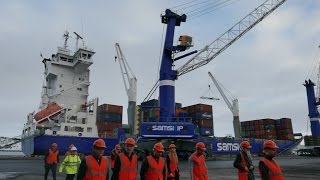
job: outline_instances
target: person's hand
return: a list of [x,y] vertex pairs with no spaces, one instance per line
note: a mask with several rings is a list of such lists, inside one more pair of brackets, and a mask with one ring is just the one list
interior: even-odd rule
[[168,177],[171,178],[175,177],[174,176],[171,172]]
[[249,172],[249,170],[247,166],[245,166],[245,171]]
[[253,166],[250,166],[249,170],[252,170],[250,171],[254,170],[254,167]]

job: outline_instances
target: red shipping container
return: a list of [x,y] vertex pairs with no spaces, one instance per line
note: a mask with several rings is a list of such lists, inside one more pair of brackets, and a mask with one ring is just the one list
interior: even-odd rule
[[196,104],[194,105],[185,107],[182,109],[186,109],[188,112],[189,113],[204,112],[211,112],[212,114],[212,107],[211,105],[201,104]]
[[176,108],[175,110],[175,114],[178,115],[180,113],[187,113],[187,110],[180,108]]
[[109,112],[113,113],[122,114],[123,110],[123,107],[122,106],[107,104],[103,104],[99,106],[98,107],[98,112]]
[[254,125],[259,125],[259,120],[255,120],[253,121]]
[[97,126],[98,130],[105,131],[112,131],[117,128],[121,128],[122,127],[122,123],[105,122],[104,122],[102,123],[98,123]]

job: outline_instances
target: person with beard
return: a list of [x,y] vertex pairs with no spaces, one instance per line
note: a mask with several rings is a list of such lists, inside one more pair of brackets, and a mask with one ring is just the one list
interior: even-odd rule
[[124,152],[120,153],[117,157],[115,161],[114,168],[114,174],[113,176],[114,180],[135,180],[137,179],[138,169],[138,156],[134,153],[134,149],[136,144],[135,140],[132,138],[127,138],[125,142],[125,145]]
[[103,156],[106,145],[105,141],[102,139],[98,139],[94,141],[92,149],[92,155],[85,156],[84,160],[81,163],[79,167],[78,173],[77,180],[108,180],[109,178],[109,170],[110,166],[107,157]]
[[284,177],[281,169],[279,165],[274,158],[276,154],[278,146],[271,140],[266,140],[268,141],[265,141],[263,146],[264,152],[264,157],[260,159],[259,164],[259,169],[261,177],[262,180],[284,180]]
[[170,144],[169,147],[169,152],[166,160],[167,168],[167,180],[179,180],[180,173],[179,172],[178,164],[179,162],[178,157],[176,151],[176,146],[174,144]]
[[249,149],[252,147],[248,141],[242,141],[240,145],[241,150],[238,154],[234,162],[233,166],[238,169],[238,180],[253,180],[255,179],[253,171],[254,169],[254,167],[252,163],[252,157]]
[[156,143],[153,148],[153,153],[145,158],[142,163],[140,171],[140,179],[143,180],[165,180],[166,178],[166,174],[165,161],[163,157],[162,156],[163,151],[164,153],[164,148],[162,144],[163,143]]

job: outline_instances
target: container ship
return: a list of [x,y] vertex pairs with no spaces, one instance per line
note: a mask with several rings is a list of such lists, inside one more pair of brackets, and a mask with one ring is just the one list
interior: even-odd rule
[[[98,105],[98,98],[88,100],[90,83],[89,79],[90,73],[89,67],[93,64],[94,51],[84,47],[77,47],[78,40],[83,38],[76,33],[76,50],[73,54],[67,47],[68,33],[64,34],[65,41],[63,47],[58,47],[58,51],[49,58],[43,58],[44,70],[44,83],[42,88],[41,103],[38,112],[29,113],[28,118],[22,133],[22,151],[27,155],[44,154],[53,142],[57,143],[61,152],[64,153],[68,148],[70,144],[74,144],[81,153],[89,154],[94,140],[102,137],[107,143],[106,155],[110,153],[115,144],[124,142],[125,138],[129,136],[136,138],[138,153],[152,150],[154,142],[162,142],[166,148],[171,142],[176,144],[179,156],[186,157],[193,151],[196,143],[202,141],[207,145],[207,154],[234,154],[239,152],[241,140],[249,140],[252,146],[252,153],[257,154],[261,153],[263,143],[265,139],[274,139],[279,147],[278,152],[284,152],[290,150],[301,142],[302,138],[294,139],[290,118],[272,119],[263,119],[241,122],[240,124],[238,109],[235,110],[234,123],[235,137],[214,137],[213,111],[211,105],[197,104],[183,107],[181,103],[175,103],[175,82],[179,77],[208,63],[282,4],[285,0],[277,2],[267,0],[220,37],[200,51],[192,51],[177,57],[177,53],[186,51],[193,46],[192,37],[183,34],[179,38],[180,45],[173,45],[175,27],[186,21],[186,14],[179,15],[167,9],[161,17],[161,22],[167,26],[158,83],[159,91],[159,100],[146,99],[135,109],[135,98],[129,98],[129,109],[136,115],[128,114],[129,132],[125,132],[122,123],[122,106],[106,104]],[[173,70],[174,62],[194,54],[196,55],[179,68]],[[238,30],[232,29],[240,26],[245,28]],[[253,21],[246,18],[255,17],[257,18]],[[249,23],[243,27],[242,23]]]
[[[93,63],[93,59],[95,52],[91,49],[83,47],[76,47],[76,51],[73,53],[67,47],[67,42],[70,34],[67,31],[64,35],[65,40],[63,47],[59,47],[56,53],[52,54],[51,58],[44,58],[42,62],[44,66],[44,83],[42,87],[41,101],[38,112],[29,113],[27,121],[24,125],[22,136],[22,150],[25,155],[40,154],[44,154],[53,142],[57,143],[62,154],[67,151],[70,144],[74,144],[78,148],[81,153],[87,154],[91,152],[93,143],[99,136],[104,137],[108,145],[106,152],[109,153],[124,135],[123,129],[121,129],[122,123],[122,106],[104,104],[98,107],[98,97],[88,101],[90,81],[90,72],[89,68]],[[81,38],[76,32],[77,37],[77,41]],[[102,122],[104,120],[107,122]]]

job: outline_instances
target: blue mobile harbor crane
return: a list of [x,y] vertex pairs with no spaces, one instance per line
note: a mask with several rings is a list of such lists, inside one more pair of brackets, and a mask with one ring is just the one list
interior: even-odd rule
[[[320,105],[319,101],[319,97],[317,97],[317,99],[315,93],[314,88],[315,84],[309,79],[310,80],[306,80],[304,84],[303,84],[306,88],[307,95],[308,109],[309,114],[308,115],[310,119],[311,131],[312,136],[304,136],[305,144],[306,148],[298,150],[297,152],[299,155],[303,155],[320,156],[320,115],[318,110],[318,106]],[[318,79],[317,86],[319,86],[319,81]],[[318,91],[318,96],[319,96],[319,92]]]
[[[159,86],[159,103],[158,107],[160,112],[158,118],[151,120],[145,120],[141,114],[140,125],[140,132],[138,140],[138,144],[142,142],[141,146],[146,146],[146,142],[152,139],[163,142],[167,140],[176,142],[182,139],[183,143],[193,141],[193,149],[195,143],[203,138],[194,134],[195,126],[189,118],[177,115],[175,113],[175,82],[179,76],[187,73],[207,64],[252,28],[286,1],[287,0],[267,0],[255,9],[227,31],[214,41],[199,51],[193,51],[176,58],[173,58],[173,54],[187,50],[192,46],[192,37],[185,35],[179,37],[180,44],[176,46],[173,45],[175,27],[180,25],[187,20],[187,16],[185,14],[179,15],[173,12],[169,9],[166,10],[164,15],[161,16],[161,22],[167,25],[161,64],[159,73],[160,77],[158,83],[154,87]],[[182,66],[175,70],[173,69],[175,61],[193,54],[196,54]],[[218,148],[214,142],[207,141],[206,144],[214,150]],[[151,107],[141,105],[142,115],[144,110]],[[154,89],[150,91],[156,91]]]

